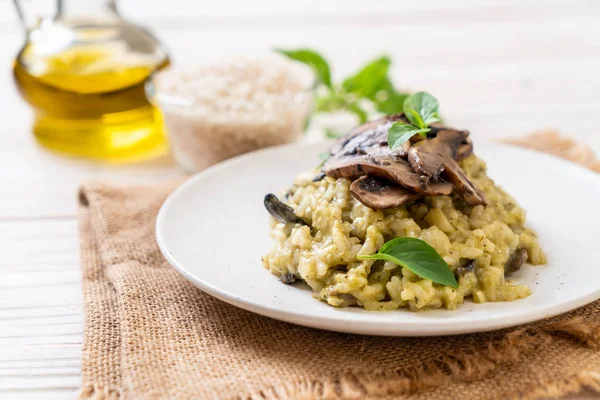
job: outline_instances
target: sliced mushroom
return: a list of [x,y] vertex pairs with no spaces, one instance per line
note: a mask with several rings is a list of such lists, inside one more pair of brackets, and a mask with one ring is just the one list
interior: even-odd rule
[[[371,154],[390,153],[387,141],[388,130],[395,121],[409,122],[403,114],[396,114],[383,117],[377,120],[366,123],[355,128],[341,138],[334,144],[330,150],[331,157],[330,160],[337,158],[342,158],[348,156]],[[411,145],[407,143],[403,146],[394,150],[394,154],[401,157],[405,157]]]
[[472,260],[469,260],[464,264],[458,267],[456,271],[457,274],[460,278],[460,276],[464,276],[466,273],[473,272],[475,268],[476,264],[476,260],[470,259]]
[[312,182],[317,182],[325,178],[325,173],[321,172],[314,177],[313,176]]
[[460,145],[466,143],[468,132],[455,130],[445,130],[443,129],[438,131],[435,138],[418,142],[413,145],[409,151],[408,159],[410,164],[417,173],[430,177],[434,181],[438,180],[445,167],[446,158],[455,159]]
[[294,274],[289,272],[281,275],[280,278],[281,282],[285,284],[290,284],[295,282],[296,280],[296,278]]
[[473,145],[471,139],[467,135],[466,140],[466,142],[462,144],[459,145],[455,158],[456,161],[460,161],[466,158],[472,154],[473,152]]
[[448,164],[443,176],[449,181],[453,183],[456,191],[460,197],[462,197],[469,206],[488,205],[484,195],[468,178],[460,167],[455,161],[451,160]]
[[388,181],[367,176],[362,176],[353,182],[350,187],[350,190],[361,203],[373,209],[384,209],[396,207],[418,199],[423,195],[410,191],[399,186],[395,185]]
[[511,274],[519,270],[523,264],[524,264],[528,257],[527,251],[522,248],[516,250],[511,256],[507,262],[504,267],[504,275],[506,276]]
[[[473,146],[468,131],[454,130],[436,122],[430,125],[431,130],[428,134],[428,140],[415,136],[398,149],[390,151],[387,142],[387,133],[390,126],[396,121],[409,122],[403,114],[395,114],[362,125],[354,129],[338,141],[330,150],[330,156],[321,171],[335,179],[343,177],[353,180],[365,175],[390,181],[392,188],[397,185],[421,195],[450,195],[454,189],[471,206],[485,203],[484,195],[471,183],[457,163],[472,154]],[[367,192],[372,192],[362,187],[368,181],[364,180],[354,185],[354,192],[358,193],[357,198],[367,199]],[[375,201],[371,193],[369,193],[369,204],[395,204],[389,199]],[[395,191],[404,196],[407,193]],[[399,201],[405,201],[402,196]],[[362,188],[359,193],[359,184]],[[408,158],[409,164],[404,160]]]
[[264,203],[265,207],[271,216],[281,222],[286,223],[298,223],[304,225],[308,225],[304,220],[296,215],[293,209],[289,206],[280,201],[274,194],[271,193],[266,195],[264,199]]
[[457,192],[465,201],[469,206],[474,206],[486,203],[485,197],[469,180],[456,161],[456,157],[463,156],[468,152],[464,146],[459,154],[460,145],[466,146],[469,145],[468,136],[468,131],[448,130],[440,130],[437,134],[435,138],[421,141],[413,145],[409,151],[408,158],[410,164],[415,171],[425,177],[422,181],[424,186],[429,185],[431,181],[437,182],[442,176],[452,183]]
[[324,167],[325,174],[333,178],[344,178],[353,179],[365,175],[387,179],[401,186],[426,195],[448,195],[452,193],[453,189],[452,184],[445,182],[441,182],[428,185],[423,185],[419,175],[415,173],[409,164],[404,160],[397,157],[382,155],[376,155],[374,156],[360,156],[350,157],[342,161],[336,163],[332,163]]

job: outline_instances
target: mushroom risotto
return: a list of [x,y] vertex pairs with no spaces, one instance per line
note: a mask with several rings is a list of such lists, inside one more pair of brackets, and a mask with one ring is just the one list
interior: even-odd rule
[[[314,297],[336,307],[359,306],[369,310],[389,310],[405,307],[414,311],[429,308],[454,309],[469,296],[476,302],[510,301],[529,296],[531,288],[509,282],[510,277],[526,260],[534,265],[546,263],[546,259],[534,233],[525,226],[525,211],[487,175],[485,162],[472,154],[473,148],[468,132],[451,129],[432,122],[426,137],[411,138],[398,147],[389,145],[388,131],[394,122],[409,123],[400,113],[369,123],[357,128],[342,138],[331,148],[329,159],[316,170],[300,174],[281,200],[271,194],[265,198],[265,206],[273,217],[271,233],[276,245],[263,259],[264,266],[287,284],[302,279],[313,289]],[[418,245],[410,255],[397,242],[399,238],[417,238],[410,245]],[[428,248],[437,257],[442,270],[433,270],[426,256]],[[453,282],[438,278],[443,271]]]

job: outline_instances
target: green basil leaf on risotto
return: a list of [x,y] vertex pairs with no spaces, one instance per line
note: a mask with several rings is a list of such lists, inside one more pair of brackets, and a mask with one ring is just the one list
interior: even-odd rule
[[407,124],[400,122],[394,122],[388,131],[388,142],[390,150],[394,150],[402,145],[406,142],[410,140],[411,137],[417,134],[424,134],[431,130],[427,128],[419,128],[412,125]]
[[313,50],[305,49],[290,50],[276,49],[274,50],[293,60],[306,64],[312,67],[319,81],[331,89],[332,87],[330,67],[328,62],[320,54]]
[[427,127],[430,123],[442,121],[438,115],[439,105],[437,99],[428,93],[424,92],[419,92],[409,96],[404,100],[403,107],[403,112],[410,123],[396,122],[391,125],[388,131],[388,146],[393,150],[405,143],[416,134],[420,134],[425,140],[426,134],[431,130]]
[[437,99],[428,93],[424,92],[418,92],[407,97],[403,105],[404,113],[412,124],[421,128],[425,128],[431,123],[440,121],[438,116],[439,106]]
[[402,237],[393,239],[385,243],[377,253],[373,255],[366,255],[358,256],[359,259],[372,259],[388,261],[392,262],[408,269],[420,277],[427,279],[440,284],[458,288],[458,284],[452,271],[444,260],[440,256],[433,247],[422,240],[409,237]]

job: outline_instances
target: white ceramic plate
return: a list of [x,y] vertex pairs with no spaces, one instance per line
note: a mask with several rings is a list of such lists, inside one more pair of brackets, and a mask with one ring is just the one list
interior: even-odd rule
[[327,143],[291,145],[259,151],[230,160],[200,173],[177,189],[164,204],[157,218],[157,241],[164,255],[177,271],[203,291],[228,303],[262,315],[301,325],[349,333],[396,336],[446,335],[492,330],[534,321],[569,311],[600,298],[600,177],[594,173],[554,157],[514,147],[475,141],[475,152],[488,163],[490,176],[508,191],[528,211],[528,225],[536,231],[550,262],[545,266],[524,266],[514,278],[532,287],[533,295],[513,302],[474,304],[468,300],[455,311],[432,310],[415,313],[404,310],[377,312],[353,308],[338,309],[313,299],[308,287],[284,284],[262,267],[261,256],[270,250],[272,243],[268,233],[268,215],[263,206],[263,196],[270,192],[278,193],[289,186],[296,174],[312,167],[318,162],[317,154],[327,148]]

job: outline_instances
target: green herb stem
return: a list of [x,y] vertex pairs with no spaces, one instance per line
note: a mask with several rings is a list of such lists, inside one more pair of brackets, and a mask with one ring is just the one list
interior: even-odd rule
[[[370,117],[368,109],[372,109],[384,114],[400,113],[408,94],[397,91],[389,75],[391,60],[389,56],[381,56],[368,63],[357,72],[343,80],[341,84],[333,84],[331,77],[331,69],[329,64],[323,56],[314,50],[308,49],[285,50],[281,49],[275,50],[293,60],[309,65],[315,72],[317,79],[329,89],[318,95],[315,106],[315,112],[322,113],[328,113],[340,111],[344,111],[354,114],[360,124],[365,123]],[[365,109],[364,104],[373,104]]]

